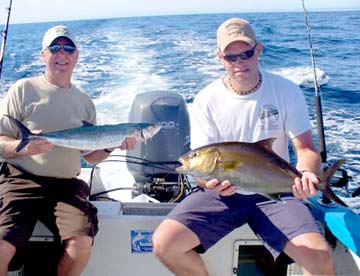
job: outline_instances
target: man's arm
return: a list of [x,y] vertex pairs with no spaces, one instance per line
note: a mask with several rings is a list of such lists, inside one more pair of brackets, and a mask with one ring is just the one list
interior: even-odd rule
[[[115,149],[116,148],[111,148],[113,149],[107,149],[110,151],[101,150],[97,150],[92,152],[82,157],[90,164],[96,164],[107,158],[111,152],[111,151]],[[122,150],[131,150],[135,148],[136,144],[137,143],[135,138],[126,138],[122,144],[117,148],[120,148]]]
[[0,135],[0,153],[3,158],[9,159],[25,155],[33,155],[49,151],[53,148],[53,144],[44,139],[38,139],[30,141],[20,152],[16,152],[16,148],[19,144],[21,140],[5,135]]
[[293,187],[293,192],[296,197],[302,199],[316,195],[318,191],[314,185],[319,183],[319,179],[317,175],[321,172],[321,159],[319,154],[315,147],[313,140],[311,131],[310,130],[292,139],[293,146],[296,154],[297,159],[297,163],[296,167],[303,174],[302,178],[296,178]]

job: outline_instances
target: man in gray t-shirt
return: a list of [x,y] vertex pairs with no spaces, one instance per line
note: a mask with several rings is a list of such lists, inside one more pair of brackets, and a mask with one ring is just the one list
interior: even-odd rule
[[[96,124],[96,115],[95,108],[90,98],[71,83],[71,77],[79,55],[78,46],[74,36],[66,26],[55,26],[47,31],[43,38],[41,55],[46,66],[45,75],[19,80],[11,87],[1,106],[0,115],[0,153],[3,161],[0,174],[0,276],[7,274],[9,264],[16,252],[21,252],[31,235],[36,222],[40,220],[62,241],[64,253],[60,260],[57,270],[57,275],[80,275],[88,261],[90,255],[94,237],[97,231],[97,210],[87,199],[90,191],[86,183],[76,177],[80,174],[80,160],[81,156],[89,163],[96,164],[108,157],[111,150],[107,149],[88,152],[56,146],[44,139],[31,140],[19,153],[15,150],[21,139],[21,135],[18,129],[5,115],[10,116],[20,121],[33,132],[39,131],[48,132],[82,126],[82,121]],[[119,147],[123,149],[132,149],[135,145],[135,140],[128,138]]]

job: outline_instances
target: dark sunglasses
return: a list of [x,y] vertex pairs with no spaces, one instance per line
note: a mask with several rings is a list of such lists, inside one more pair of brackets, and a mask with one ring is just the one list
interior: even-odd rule
[[255,46],[251,49],[249,50],[236,55],[224,55],[223,57],[226,61],[231,62],[236,62],[237,58],[240,58],[241,60],[245,60],[249,59],[254,55],[257,44],[255,44]]
[[49,50],[52,54],[57,53],[62,49],[60,48],[63,48],[65,52],[70,53],[68,54],[73,54],[75,52],[76,48],[77,47],[67,44],[63,45],[57,44],[55,44],[48,47]]

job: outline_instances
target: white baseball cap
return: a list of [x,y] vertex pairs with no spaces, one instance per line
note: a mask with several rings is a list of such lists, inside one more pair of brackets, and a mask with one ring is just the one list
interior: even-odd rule
[[70,40],[71,40],[75,47],[77,47],[77,43],[75,37],[69,30],[66,26],[58,25],[60,26],[55,26],[49,29],[45,34],[43,38],[42,44],[42,48],[43,50],[50,46],[53,42],[56,39],[60,37],[64,37]]

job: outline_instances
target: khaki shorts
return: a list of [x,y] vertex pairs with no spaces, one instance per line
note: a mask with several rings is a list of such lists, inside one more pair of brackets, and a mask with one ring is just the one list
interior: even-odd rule
[[18,249],[22,249],[30,238],[36,223],[39,219],[57,238],[59,236],[59,232],[55,222],[54,209],[55,205],[60,201],[71,205],[81,210],[86,214],[91,225],[89,228],[87,235],[91,237],[95,236],[98,230],[97,210],[87,199],[90,191],[88,186],[84,181],[75,178],[69,179],[64,179],[39,176],[28,173],[8,164],[3,170],[0,176],[0,239],[8,241]]

